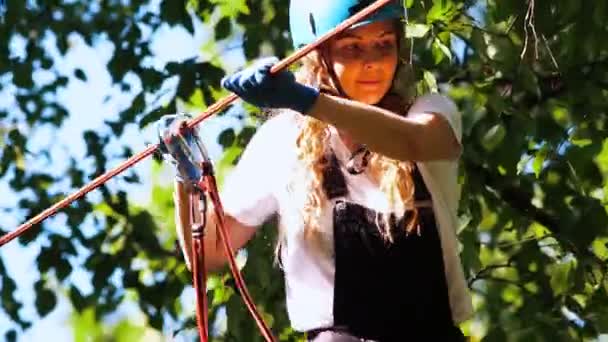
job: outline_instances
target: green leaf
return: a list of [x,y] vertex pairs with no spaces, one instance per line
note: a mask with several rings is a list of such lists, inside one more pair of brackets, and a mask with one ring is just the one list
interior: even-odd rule
[[457,8],[451,0],[441,0],[439,1],[433,1],[433,5],[427,13],[426,21],[430,24],[438,21],[440,22],[449,23],[456,14],[457,12]]
[[80,80],[86,82],[87,80],[87,79],[86,75],[82,69],[78,68],[74,70],[74,73],[75,77]]
[[177,3],[173,1],[167,0],[163,0],[160,6],[161,11],[160,12],[163,18],[168,24],[173,25],[171,26],[180,24],[186,28],[190,33],[194,32],[193,26],[188,13],[186,9],[186,5],[182,2]]
[[206,109],[206,105],[204,97],[203,92],[200,88],[197,88],[188,99],[188,102],[186,103],[186,107],[188,111],[196,112],[199,111]]
[[429,91],[434,93],[438,92],[437,80],[436,79],[432,72],[425,70],[423,75],[424,79],[425,82],[429,90]]
[[538,77],[530,67],[524,65],[520,69],[520,71],[518,79],[524,89],[531,94],[536,97],[540,97],[541,93],[539,81]]
[[215,40],[217,41],[222,40],[226,38],[230,35],[232,27],[230,17],[224,16],[226,17],[221,18],[215,26],[215,31],[214,29],[215,36]]
[[45,288],[41,288],[36,290],[36,296],[35,305],[38,313],[41,317],[45,317],[48,314],[56,307],[57,301],[55,294],[50,290]]
[[484,148],[488,151],[492,151],[500,145],[503,141],[507,133],[505,127],[502,123],[497,123],[488,130],[483,136],[481,142]]
[[605,262],[606,261],[608,261],[608,237],[602,237],[595,239],[592,244],[592,250],[595,255],[601,260]]
[[574,273],[576,269],[576,261],[572,260],[572,261],[563,262],[555,264],[550,267],[550,284],[555,296],[565,295],[572,287],[573,285],[572,281],[574,277]]
[[433,42],[432,48],[432,52],[435,62],[435,64],[439,64],[446,57],[448,58],[451,63],[452,59],[452,54],[450,49],[438,39],[434,39]]
[[479,244],[477,240],[477,236],[473,230],[474,229],[464,229],[459,236],[462,242],[463,246],[461,254],[462,262],[465,270],[467,274],[471,274],[477,272],[481,267],[481,265]]
[[102,327],[97,322],[95,316],[95,312],[93,308],[91,308],[86,310],[80,314],[73,314],[71,318],[72,331],[74,340],[76,342],[96,341],[102,336],[103,332]]
[[229,128],[221,132],[218,138],[218,142],[223,148],[227,148],[231,147],[234,143],[236,138],[235,132],[233,128]]
[[[605,183],[608,184],[608,138],[607,138],[603,140],[602,148],[594,160],[599,169],[602,173],[603,174]],[[606,194],[606,197],[608,197],[608,194]]]
[[218,305],[226,303],[232,296],[235,293],[232,287],[226,286],[222,286],[215,288],[213,291],[213,298],[211,304],[213,306],[218,306]]
[[221,14],[226,17],[230,17],[233,18],[240,14],[249,15],[250,11],[246,0],[210,0],[211,3],[217,6],[219,6]]
[[15,342],[17,337],[17,334],[15,330],[11,329],[5,335],[5,341],[10,342]]
[[575,138],[571,138],[570,141],[572,144],[578,147],[585,147],[590,145],[594,142],[590,139],[583,138],[579,139]]
[[218,186],[221,186],[225,177],[230,170],[234,165],[236,161],[240,156],[244,148],[237,146],[232,146],[225,150],[222,158],[217,164],[216,168],[217,172],[217,176]]
[[64,258],[57,260],[55,266],[56,274],[59,280],[64,280],[72,271],[72,267],[68,260]]
[[126,320],[123,320],[116,325],[113,330],[112,335],[116,342],[122,342],[141,341],[146,331],[146,327],[138,326]]
[[217,275],[212,275],[207,279],[206,286],[207,291],[211,291],[223,285],[221,278]]
[[69,297],[71,302],[73,306],[76,310],[77,312],[82,313],[87,304],[86,300],[76,286],[72,285],[70,288],[69,293]]
[[550,149],[549,145],[545,144],[541,148],[538,152],[536,152],[532,167],[536,177],[537,178],[539,177],[541,172],[542,172],[544,163],[548,155],[549,155]]
[[408,23],[406,27],[406,36],[410,38],[423,38],[430,29],[430,26],[428,25],[416,23]]

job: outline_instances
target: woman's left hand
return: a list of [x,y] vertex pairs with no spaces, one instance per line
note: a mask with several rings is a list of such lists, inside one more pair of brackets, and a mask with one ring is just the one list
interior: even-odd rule
[[186,114],[172,114],[165,115],[158,120],[157,126],[159,141],[159,149],[164,160],[174,167],[176,180],[183,183],[190,184],[194,184],[198,182],[203,174],[202,163],[206,161],[207,155],[206,149],[199,139],[198,129],[194,128],[189,128],[183,127],[191,117]]
[[263,59],[251,66],[230,76],[225,77],[221,83],[224,88],[236,94],[244,100],[258,107],[275,108],[289,108],[305,115],[316,101],[319,95],[319,90],[299,83],[295,79],[294,75],[289,71],[284,71],[274,74],[270,73],[271,67],[279,61],[276,57],[272,57]]

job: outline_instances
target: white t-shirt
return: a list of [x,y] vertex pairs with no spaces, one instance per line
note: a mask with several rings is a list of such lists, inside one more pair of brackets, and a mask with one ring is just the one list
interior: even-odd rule
[[[226,213],[247,226],[259,226],[274,214],[279,214],[280,229],[284,232],[285,242],[280,254],[285,276],[287,308],[291,323],[295,330],[302,331],[331,326],[333,322],[334,266],[332,258],[313,252],[303,238],[304,225],[300,210],[305,199],[305,181],[293,184],[294,177],[306,177],[307,171],[296,156],[296,139],[299,133],[298,113],[285,112],[270,119],[261,126],[249,143],[236,167],[228,176],[222,189],[221,198]],[[472,313],[472,304],[459,257],[456,231],[459,190],[457,183],[458,162],[447,161],[417,162],[418,168],[433,199],[433,205],[440,237],[453,321],[459,323],[469,318]],[[388,210],[388,200],[366,174],[352,175],[343,170],[348,189],[346,200],[360,204],[383,213]],[[430,94],[418,98],[411,108],[408,115],[413,116],[419,113],[431,112],[443,115],[450,124],[459,142],[462,136],[461,117],[452,101],[440,94]],[[332,211],[336,198],[326,204],[322,211],[321,223],[328,242],[333,240]],[[341,164],[345,165],[351,154],[333,128],[330,143]]]

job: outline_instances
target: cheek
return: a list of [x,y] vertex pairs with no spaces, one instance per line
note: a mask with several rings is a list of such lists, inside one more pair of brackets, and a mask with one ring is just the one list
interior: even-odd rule
[[390,72],[393,76],[398,66],[398,57],[396,52],[395,54],[394,54],[387,58],[385,68],[390,71]]
[[356,63],[345,61],[337,61],[333,63],[334,71],[339,82],[341,86],[347,90],[353,86],[355,81],[355,78],[357,67]]

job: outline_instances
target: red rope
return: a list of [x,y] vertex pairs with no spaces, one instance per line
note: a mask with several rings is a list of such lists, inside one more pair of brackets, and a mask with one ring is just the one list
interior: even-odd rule
[[230,268],[236,283],[238,289],[250,313],[254,319],[262,335],[267,342],[272,342],[276,341],[272,334],[272,333],[257,310],[248,290],[244,280],[236,262],[230,240],[230,235],[228,229],[226,229],[224,212],[218,195],[218,191],[215,178],[207,174],[205,184],[214,206],[215,215],[221,240],[223,244],[225,253],[228,258]]
[[18,227],[16,230],[5,235],[0,238],[0,247],[11,241],[24,233],[35,225],[58,212],[61,209],[66,207],[79,198],[85,195],[89,192],[104,184],[110,179],[124,171],[155,152],[158,147],[158,143],[148,147],[143,151],[131,157],[117,167],[98,177],[91,182],[81,188],[76,192],[68,196],[29,220]]
[[[190,196],[190,205],[191,207],[190,214],[192,225],[192,234],[193,258],[192,265],[193,283],[196,295],[196,315],[199,334],[201,342],[208,342],[208,303],[206,293],[206,276],[204,240],[204,231],[206,224],[206,213],[207,211],[206,198],[202,192],[194,191]],[[203,209],[201,212],[198,207],[199,200],[203,201]],[[203,222],[198,222],[201,217]]]
[[206,342],[208,341],[208,306],[206,292],[206,272],[204,269],[204,247],[202,237],[193,237],[193,249],[195,254],[195,258],[193,258],[193,282],[196,294],[196,301],[197,303],[196,308],[197,324],[201,341]]

